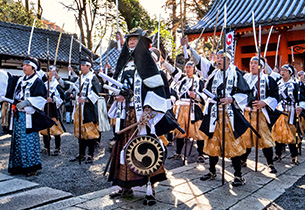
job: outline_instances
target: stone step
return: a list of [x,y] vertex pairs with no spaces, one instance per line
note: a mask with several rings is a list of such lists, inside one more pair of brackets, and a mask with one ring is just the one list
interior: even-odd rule
[[25,191],[25,192],[14,193],[14,194],[1,197],[0,198],[0,209],[11,210],[15,210],[28,209],[48,204],[49,203],[55,202],[72,197],[72,194],[67,192],[62,191],[46,187],[40,187],[42,188],[37,188]]
[[0,182],[3,181],[11,179],[13,179],[13,177],[0,173]]
[[29,189],[39,186],[39,184],[35,183],[20,179],[12,179],[8,180],[0,182],[0,196],[4,196],[5,195],[14,193],[19,191],[23,191]]

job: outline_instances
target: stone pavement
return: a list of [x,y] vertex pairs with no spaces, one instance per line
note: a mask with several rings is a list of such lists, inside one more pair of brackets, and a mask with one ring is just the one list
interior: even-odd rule
[[[52,209],[56,210],[61,209],[81,210],[88,209],[148,209],[209,209],[252,210],[262,209],[271,203],[283,193],[305,174],[305,155],[299,157],[300,165],[295,167],[289,163],[291,159],[287,151],[282,161],[275,163],[276,168],[278,171],[277,175],[269,174],[265,165],[259,163],[257,172],[254,171],[254,149],[248,161],[248,168],[242,168],[243,174],[247,181],[246,185],[233,188],[231,184],[233,180],[233,169],[230,161],[226,159],[226,172],[225,176],[226,182],[222,185],[220,172],[217,175],[217,179],[210,181],[201,182],[198,178],[207,172],[208,163],[202,164],[191,164],[168,171],[168,180],[159,183],[156,189],[157,204],[151,207],[143,206],[143,198],[145,195],[145,187],[140,187],[134,188],[134,195],[133,197],[110,200],[108,194],[119,188],[106,189],[75,197],[69,193],[45,187],[41,187],[37,184],[2,174],[0,174],[0,209],[25,209],[48,210]],[[265,159],[260,151],[259,154],[259,160],[265,164]],[[221,172],[221,158],[216,169]]]

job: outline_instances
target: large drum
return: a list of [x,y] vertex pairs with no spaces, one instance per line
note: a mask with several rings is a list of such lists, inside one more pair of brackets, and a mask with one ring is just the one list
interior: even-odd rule
[[138,136],[127,143],[125,150],[125,162],[130,169],[135,173],[141,175],[147,176],[157,171],[163,164],[166,157],[166,152],[164,147],[159,140],[150,136]]

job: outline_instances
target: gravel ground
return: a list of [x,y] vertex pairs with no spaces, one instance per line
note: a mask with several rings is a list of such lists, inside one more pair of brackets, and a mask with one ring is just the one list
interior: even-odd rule
[[302,177],[302,178],[297,181],[294,185],[287,190],[278,198],[271,204],[264,209],[269,210],[305,210],[305,176]]
[[[37,176],[30,177],[26,177],[23,175],[15,175],[16,178],[24,179],[38,183],[42,186],[49,187],[69,192],[76,196],[107,188],[111,186],[109,182],[107,182],[107,175],[103,176],[104,169],[110,155],[110,150],[108,149],[109,141],[113,136],[111,131],[102,133],[102,138],[100,147],[95,150],[94,164],[84,164],[84,162],[80,165],[76,162],[69,162],[69,160],[74,158],[78,153],[78,141],[73,135],[73,124],[64,124],[67,130],[67,132],[62,135],[62,139],[61,154],[58,156],[49,156],[46,154],[41,154],[42,164],[42,168]],[[3,135],[1,127],[0,134],[0,173],[8,174],[7,170],[8,164],[10,145],[10,135]],[[183,165],[182,161],[178,160],[167,160],[165,162],[165,168],[168,170],[179,167]],[[197,152],[194,144],[191,157],[189,157],[189,163],[196,161],[197,157]],[[174,155],[176,146],[168,146],[168,156]],[[54,138],[51,139],[51,153],[55,146]],[[41,138],[41,147],[43,147],[42,136]]]

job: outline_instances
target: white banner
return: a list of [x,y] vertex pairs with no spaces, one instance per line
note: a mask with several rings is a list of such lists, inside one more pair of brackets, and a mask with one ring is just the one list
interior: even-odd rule
[[235,48],[234,37],[235,31],[232,31],[226,34],[226,50],[228,50],[232,52],[232,56],[231,63],[234,64],[235,56]]

